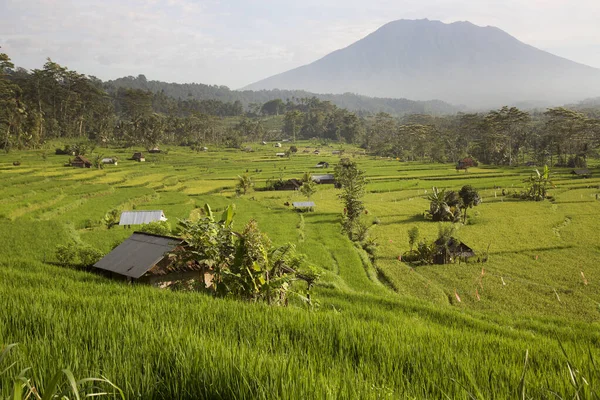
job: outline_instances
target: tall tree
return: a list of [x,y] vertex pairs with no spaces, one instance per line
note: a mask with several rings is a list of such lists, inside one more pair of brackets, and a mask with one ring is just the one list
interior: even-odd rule
[[343,227],[349,238],[353,240],[360,223],[359,218],[365,209],[362,199],[364,195],[364,189],[366,182],[364,175],[364,171],[360,170],[355,162],[347,158],[343,158],[335,167],[334,172],[336,182],[341,188],[342,192],[339,196],[344,206]]
[[507,164],[511,166],[518,155],[521,148],[524,144],[526,140],[527,130],[527,124],[530,120],[529,113],[522,111],[515,107],[510,107],[504,106],[499,110],[495,110],[488,113],[485,118],[486,126],[488,130],[487,144],[492,150],[492,160],[498,164]]

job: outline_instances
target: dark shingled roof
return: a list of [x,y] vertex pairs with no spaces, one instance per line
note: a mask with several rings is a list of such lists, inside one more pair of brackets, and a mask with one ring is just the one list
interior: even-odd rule
[[178,245],[182,243],[182,239],[139,232],[134,232],[131,236],[93,266],[96,268],[136,279],[141,277],[163,259],[166,253],[174,250]]

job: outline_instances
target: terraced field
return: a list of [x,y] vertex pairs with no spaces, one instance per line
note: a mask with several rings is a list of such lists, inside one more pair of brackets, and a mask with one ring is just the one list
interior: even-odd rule
[[[305,200],[297,191],[263,191],[267,180],[299,178],[303,172],[330,173],[339,159],[326,147],[319,156],[301,151],[315,144],[299,143],[299,153],[288,159],[277,158],[272,147],[253,144],[255,152],[224,149],[198,153],[176,146],[161,154],[148,154],[145,164],[127,160],[134,149],[97,149],[105,156],[117,156],[120,162],[100,170],[63,167],[66,156],[42,156],[36,151],[0,154],[0,296],[4,302],[0,315],[0,343],[21,342],[21,350],[15,357],[20,366],[30,366],[42,384],[57,365],[68,366],[80,375],[104,374],[124,389],[129,397],[158,398],[395,398],[400,397],[513,398],[522,387],[533,398],[551,397],[551,390],[566,399],[579,389],[584,396],[598,395],[599,371],[596,367],[600,337],[600,237],[598,233],[600,168],[593,169],[594,179],[574,179],[567,170],[554,170],[553,201],[525,202],[502,195],[502,190],[520,190],[532,168],[474,168],[458,173],[452,165],[406,163],[363,155],[349,146],[344,150],[367,172],[366,219],[380,247],[375,265],[339,231],[342,206],[332,185],[321,185],[314,197],[316,212],[298,214],[284,203]],[[298,304],[283,309],[211,299],[194,293],[176,293],[112,282],[93,274],[54,266],[56,246],[73,239],[107,252],[132,232],[121,228],[107,229],[101,220],[110,209],[162,209],[173,226],[207,203],[218,210],[235,203],[237,229],[253,217],[277,245],[292,241],[323,274],[314,295],[320,306],[307,311]],[[469,222],[458,230],[459,237],[481,256],[489,251],[489,262],[411,267],[397,259],[408,247],[408,228],[418,226],[422,236],[434,239],[439,225],[423,218],[432,186],[457,190],[465,184],[473,185],[482,195],[483,203],[469,212]],[[240,198],[235,195],[236,176],[247,173],[253,177],[257,189]],[[588,384],[574,384],[568,376],[567,356],[577,368]],[[315,169],[318,161],[329,161],[329,170]],[[526,349],[531,358],[523,376]]]

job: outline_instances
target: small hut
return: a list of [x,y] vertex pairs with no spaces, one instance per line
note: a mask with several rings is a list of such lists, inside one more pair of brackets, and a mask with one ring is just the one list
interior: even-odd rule
[[280,148],[282,147],[281,143],[277,143],[274,145],[275,146],[273,147]]
[[319,184],[335,184],[335,178],[333,174],[325,174],[321,175],[312,175],[311,179],[316,183]]
[[102,164],[108,164],[117,165],[117,161],[118,162],[116,158],[104,158],[101,160]]
[[197,277],[200,268],[194,264],[189,264],[182,268],[174,268],[172,260],[168,254],[183,244],[182,239],[171,237],[140,232],[134,232],[132,235],[94,265],[99,272],[112,278],[150,283],[155,283],[160,280],[167,280],[171,281],[186,278]]
[[266,141],[262,141],[261,145],[262,144],[263,145],[267,145],[267,142]]
[[466,173],[468,168],[478,166],[478,163],[472,158],[468,157],[461,160],[459,160],[456,166],[456,170],[459,171],[460,169],[464,169]]
[[144,156],[141,152],[137,152],[133,154],[132,159],[133,160],[140,162],[144,162],[145,161],[145,157]]
[[207,147],[203,147],[202,146],[201,151],[206,152],[208,151],[208,148]]
[[320,151],[317,149],[316,148],[313,152],[313,154],[318,155],[320,154]]
[[294,209],[294,210],[302,212],[307,211],[314,211],[315,205],[315,203],[311,201],[307,201],[305,202],[293,202],[292,205]]
[[277,183],[278,184],[274,185],[275,190],[297,190],[302,186],[302,182],[296,179],[289,179],[289,180],[281,182],[277,182]]
[[315,168],[329,168],[329,163],[324,161],[321,161],[315,165]]
[[155,147],[151,149],[150,148],[149,153],[161,153],[161,150],[157,147]]
[[434,264],[447,264],[461,259],[465,261],[469,258],[475,256],[474,250],[460,241],[454,238],[450,238],[444,244],[444,239],[439,239],[435,242],[436,250],[433,259]]
[[70,163],[71,167],[87,168],[91,168],[92,164],[92,162],[86,158],[82,156],[76,156]]
[[588,169],[580,169],[578,170],[572,170],[571,173],[574,177],[581,178],[591,178],[592,174],[590,170]]
[[334,155],[340,155],[342,152],[339,150],[333,150],[331,154]]
[[286,153],[285,153],[280,152],[276,153],[276,156],[281,158],[286,157]]

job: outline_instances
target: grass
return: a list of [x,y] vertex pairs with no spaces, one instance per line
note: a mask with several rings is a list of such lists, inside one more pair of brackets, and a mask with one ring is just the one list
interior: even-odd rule
[[[63,168],[64,156],[49,155],[44,162],[35,151],[0,155],[0,293],[0,344],[19,343],[19,348],[10,355],[19,368],[31,367],[32,379],[40,389],[48,386],[59,365],[77,376],[104,376],[123,390],[127,398],[556,398],[598,398],[600,326],[600,302],[597,229],[599,179],[573,179],[566,170],[555,170],[554,202],[528,203],[502,196],[500,191],[520,189],[530,169],[480,167],[457,173],[451,165],[407,163],[365,156],[354,156],[360,167],[367,170],[366,221],[379,220],[370,231],[380,245],[375,267],[340,231],[341,206],[333,186],[322,185],[313,197],[317,212],[299,215],[283,204],[304,199],[298,192],[254,191],[240,198],[234,195],[235,176],[248,172],[260,188],[267,179],[297,177],[303,172],[330,173],[338,159],[325,148],[321,156],[301,152],[309,143],[299,143],[300,153],[289,159],[275,159],[276,149],[252,143],[253,153],[218,148],[202,154],[176,147],[141,164],[126,159],[133,150],[98,149],[103,155],[119,156],[119,164],[100,171]],[[298,303],[285,309],[209,298],[197,293],[174,292],[111,281],[91,273],[53,266],[55,247],[73,240],[86,243],[106,252],[132,232],[118,227],[109,230],[100,222],[109,209],[163,209],[172,225],[200,209],[206,201],[217,211],[232,203],[237,207],[235,227],[239,230],[252,217],[277,245],[292,241],[323,273],[313,295],[319,306],[308,311]],[[423,220],[427,193],[433,185],[457,190],[466,183],[480,190],[484,203],[469,211],[469,223],[459,229],[459,236],[480,255],[489,247],[489,262],[411,268],[396,258],[408,248],[407,229],[417,225],[423,237],[434,238],[438,224]],[[6,375],[0,375],[0,398],[8,397],[12,386]],[[328,171],[313,168],[319,160],[332,164]],[[23,164],[13,168],[15,158]]]

